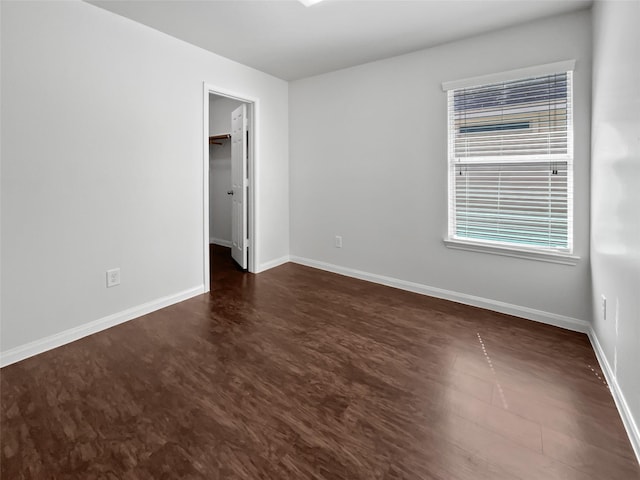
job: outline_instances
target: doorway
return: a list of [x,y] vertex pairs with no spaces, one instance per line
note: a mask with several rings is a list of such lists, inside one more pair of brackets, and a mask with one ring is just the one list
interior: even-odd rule
[[[215,263],[223,260],[222,266],[228,267],[229,262],[223,257],[229,255],[239,269],[255,273],[255,156],[254,152],[255,138],[255,118],[256,101],[226,92],[204,84],[204,176],[205,180],[204,217],[205,244],[204,269],[205,291],[209,291],[211,275],[216,268]],[[210,254],[214,248],[217,255]]]

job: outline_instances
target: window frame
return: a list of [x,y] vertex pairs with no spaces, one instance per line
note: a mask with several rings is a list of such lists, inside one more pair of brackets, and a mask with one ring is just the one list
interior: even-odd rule
[[[573,192],[574,158],[573,105],[574,101],[573,82],[573,72],[575,68],[575,60],[564,61],[505,72],[443,83],[442,88],[447,94],[447,232],[444,242],[449,248],[550,262],[576,266],[581,257],[574,255],[574,197]],[[510,81],[525,79],[569,72],[569,104],[571,117],[567,126],[567,157],[562,159],[549,156],[538,159],[529,159],[537,162],[550,161],[567,162],[567,248],[558,248],[530,245],[513,242],[506,242],[459,237],[455,235],[455,180],[452,176],[452,167],[456,162],[453,150],[455,131],[452,131],[450,96],[457,90],[472,87],[483,86]],[[495,163],[509,163],[509,158],[489,157],[487,158],[475,158],[474,163],[482,164]],[[523,163],[529,160],[522,158]]]

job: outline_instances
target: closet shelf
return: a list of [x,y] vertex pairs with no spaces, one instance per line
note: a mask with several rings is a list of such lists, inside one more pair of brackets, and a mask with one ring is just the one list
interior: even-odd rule
[[210,136],[209,139],[209,144],[212,145],[221,145],[223,144],[217,140],[223,140],[230,139],[232,135],[228,134],[222,134],[220,135]]

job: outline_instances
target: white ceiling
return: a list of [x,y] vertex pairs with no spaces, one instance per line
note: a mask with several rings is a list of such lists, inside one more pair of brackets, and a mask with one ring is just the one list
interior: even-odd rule
[[286,80],[293,80],[418,50],[439,44],[524,22],[590,7],[592,0],[402,0],[368,1],[328,0],[307,8],[296,0],[229,1],[225,0],[191,1],[148,0],[144,1],[90,0],[91,3],[228,58]]

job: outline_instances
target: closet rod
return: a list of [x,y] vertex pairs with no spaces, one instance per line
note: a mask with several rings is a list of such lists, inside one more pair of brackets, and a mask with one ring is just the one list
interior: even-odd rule
[[230,139],[232,135],[228,134],[223,134],[219,135],[211,136],[209,138],[209,144],[222,145],[222,143],[215,141],[218,140],[223,140]]

